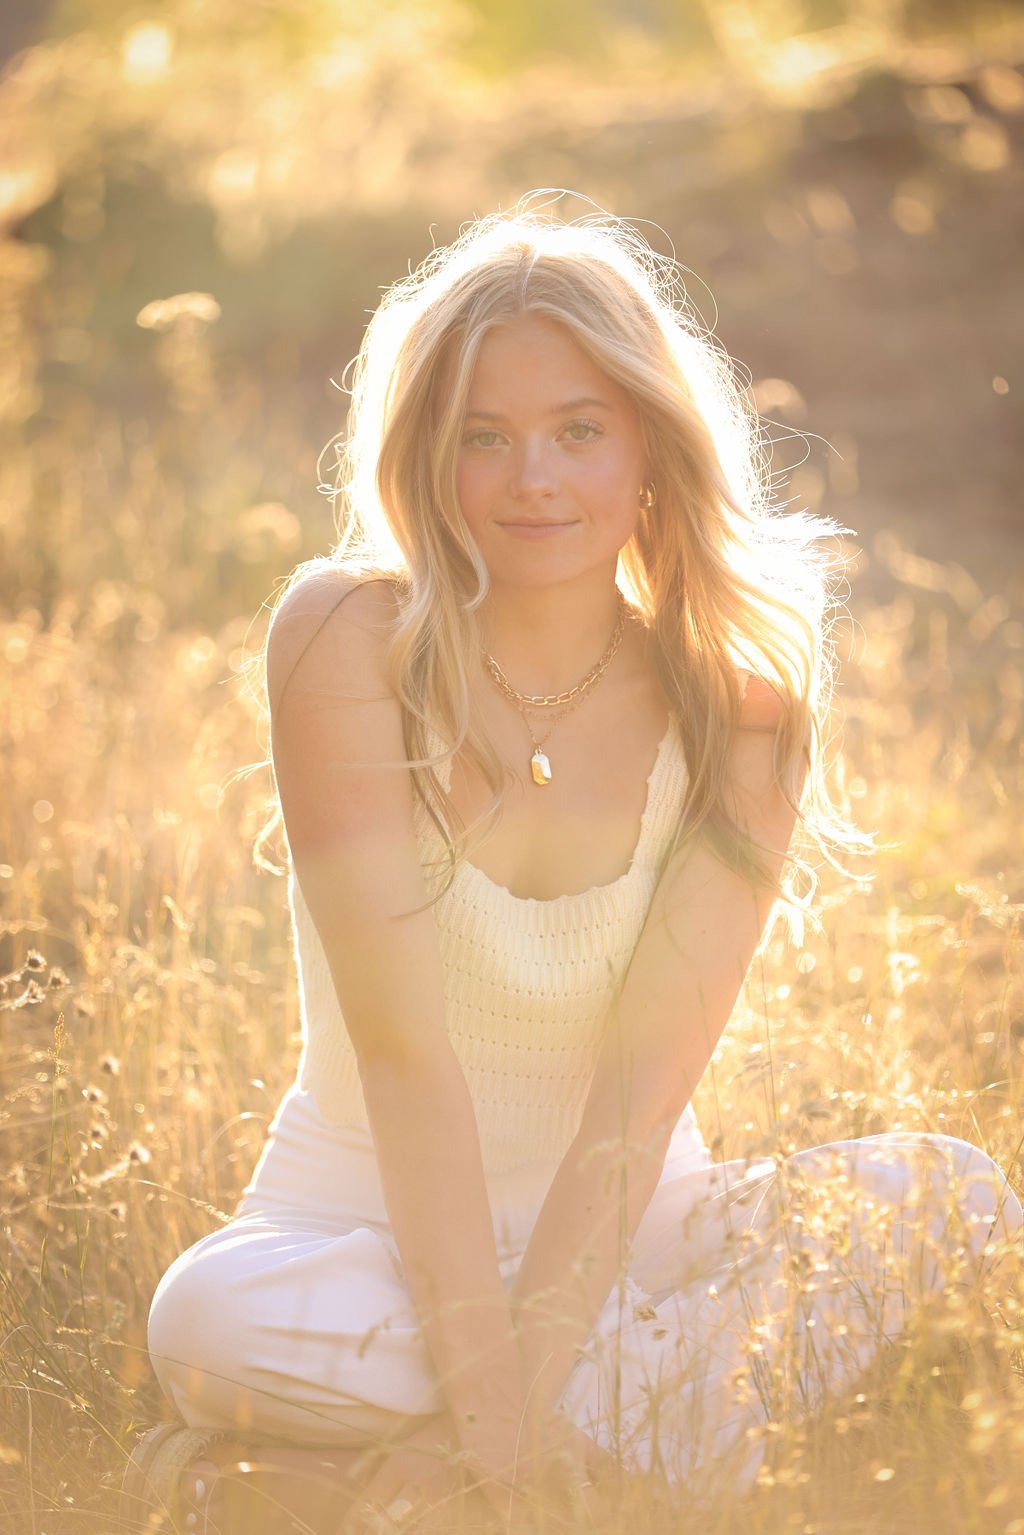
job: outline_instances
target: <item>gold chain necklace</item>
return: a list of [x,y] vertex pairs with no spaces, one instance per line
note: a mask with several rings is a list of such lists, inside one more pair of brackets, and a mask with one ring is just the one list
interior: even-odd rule
[[[619,613],[612,639],[606,652],[592,670],[573,688],[557,694],[525,695],[514,689],[496,661],[487,651],[482,652],[488,672],[499,688],[513,703],[524,719],[534,749],[530,761],[531,776],[535,784],[543,786],[551,782],[553,774],[549,758],[542,748],[557,725],[584,701],[603,675],[620,647],[625,627],[626,608],[620,597]],[[567,704],[551,722],[549,729],[541,741],[537,740],[527,714],[528,709],[549,708]]]
[[588,691],[599,679],[619,648],[624,630],[626,611],[625,605],[620,596],[618,618],[612,639],[606,652],[587,675],[575,687],[556,694],[528,695],[520,693],[512,687],[495,658],[486,651],[482,652],[487,667],[493,679],[501,689],[514,703],[534,708],[554,707],[568,702],[583,692]]

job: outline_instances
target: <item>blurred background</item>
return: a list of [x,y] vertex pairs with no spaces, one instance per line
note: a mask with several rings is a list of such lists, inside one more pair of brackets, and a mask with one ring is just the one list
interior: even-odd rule
[[268,579],[330,539],[330,507],[316,497],[316,453],[345,420],[340,378],[382,289],[470,218],[509,205],[532,187],[567,187],[639,223],[652,242],[691,269],[690,297],[749,375],[764,415],[814,434],[782,455],[783,496],[848,521],[884,566],[901,546],[927,559],[956,559],[981,581],[1005,572],[1020,514],[1020,360],[1024,330],[1020,285],[1024,120],[1021,7],[982,0],[424,0],[70,0],[8,0],[0,27],[6,66],[0,97],[0,282],[2,286],[2,600],[51,614],[58,594],[121,578],[173,609],[201,600],[206,616],[233,617],[264,597]]
[[[331,441],[345,424],[344,372],[382,290],[472,217],[510,206],[530,188],[569,188],[568,217],[594,203],[627,218],[686,267],[689,298],[732,356],[769,427],[778,504],[827,512],[852,531],[853,580],[837,630],[845,737],[844,793],[881,845],[870,889],[825,871],[823,932],[809,930],[798,956],[774,948],[695,1102],[715,1155],[736,1156],[891,1128],[942,1128],[986,1145],[1019,1187],[1024,1005],[1021,982],[1024,586],[1021,533],[1024,162],[1024,11],[999,0],[129,0],[7,0],[0,12],[0,1198],[0,1527],[14,1531],[110,1530],[114,1487],[134,1432],[166,1415],[145,1357],[145,1317],[157,1279],[176,1253],[230,1214],[297,1057],[299,1030],[283,882],[253,867],[251,839],[266,815],[269,775],[242,773],[265,752],[265,727],[241,680],[278,581],[333,541]],[[930,1472],[929,1529],[1003,1529],[1024,1488],[992,1487],[972,1459],[989,1444],[978,1426],[948,1488],[951,1444],[940,1443]],[[823,1481],[819,1513],[840,1505]]]

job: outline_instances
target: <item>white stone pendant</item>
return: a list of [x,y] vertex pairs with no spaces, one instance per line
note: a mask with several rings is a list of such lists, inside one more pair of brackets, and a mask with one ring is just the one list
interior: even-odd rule
[[533,781],[537,784],[542,786],[548,784],[552,778],[552,772],[549,759],[539,747],[534,753],[530,760]]

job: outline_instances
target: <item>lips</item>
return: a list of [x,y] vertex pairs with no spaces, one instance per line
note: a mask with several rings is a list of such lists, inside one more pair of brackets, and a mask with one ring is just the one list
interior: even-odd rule
[[497,525],[512,541],[529,542],[539,542],[555,539],[559,534],[568,532],[578,524],[578,520],[552,521],[540,521],[503,522]]

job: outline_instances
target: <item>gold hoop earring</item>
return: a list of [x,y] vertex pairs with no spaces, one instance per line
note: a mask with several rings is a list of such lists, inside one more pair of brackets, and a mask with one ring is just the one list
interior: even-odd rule
[[648,511],[652,510],[657,503],[657,489],[653,481],[642,488],[640,494],[640,504]]

